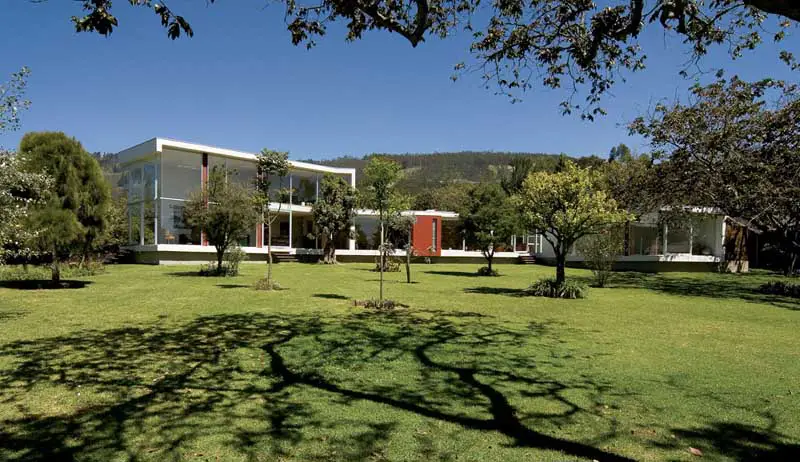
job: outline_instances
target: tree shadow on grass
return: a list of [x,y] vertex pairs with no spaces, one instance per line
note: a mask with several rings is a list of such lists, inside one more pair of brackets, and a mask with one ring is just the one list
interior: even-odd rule
[[[613,274],[607,288],[641,288],[676,295],[718,298],[735,298],[756,303],[764,303],[791,310],[800,310],[800,300],[774,295],[759,293],[758,288],[764,279],[756,275],[740,274],[699,274],[694,277],[678,276],[668,274],[654,274],[630,272],[620,272]],[[594,281],[591,277],[577,277],[576,279],[588,284]]]
[[526,289],[511,288],[507,288],[489,287],[484,286],[480,287],[476,287],[463,289],[465,293],[476,294],[480,294],[503,295],[515,297],[523,297],[529,295]]
[[69,280],[62,280],[56,283],[50,280],[11,280],[7,281],[0,281],[0,288],[14,289],[19,290],[48,290],[71,289],[81,289],[91,284],[91,281]]
[[755,460],[772,461],[795,461],[800,460],[800,444],[790,442],[790,437],[774,432],[774,423],[765,428],[733,422],[714,422],[708,426],[690,429],[672,429],[671,431],[676,437],[675,441],[668,444],[656,444],[657,447],[668,449],[681,449],[686,450],[687,447],[696,447],[706,452],[711,449],[720,454],[724,454],[732,460],[746,462]]
[[338,294],[324,293],[316,293],[312,295],[312,296],[316,298],[328,299],[339,300],[349,300],[350,298],[346,296]]
[[216,284],[216,288],[217,287],[224,289],[233,289],[248,288],[252,288],[252,286],[251,285],[239,284]]
[[[558,378],[544,371],[563,367],[570,347],[547,322],[512,328],[483,317],[432,315],[419,316],[406,312],[377,313],[364,311],[342,316],[320,314],[290,315],[256,313],[202,317],[182,325],[80,331],[70,335],[0,345],[0,387],[0,409],[6,407],[0,427],[0,459],[12,461],[138,459],[149,453],[161,460],[181,460],[197,441],[211,436],[231,458],[254,459],[265,456],[273,459],[312,452],[307,458],[358,460],[383,454],[391,438],[398,438],[428,460],[445,456],[431,453],[436,444],[415,445],[408,432],[397,435],[395,411],[415,414],[424,423],[449,423],[467,430],[494,433],[507,438],[509,447],[561,451],[566,459],[585,458],[612,462],[633,460],[599,447],[616,437],[616,421],[596,410],[602,400],[626,395],[582,372]],[[576,423],[577,418],[594,422],[579,442],[563,438],[555,428]],[[54,411],[29,396],[44,390],[53,396],[83,394],[79,404],[69,398]],[[535,399],[543,408],[516,407],[522,399]],[[472,438],[467,434],[447,432],[436,438]]]
[[445,276],[468,277],[489,277],[487,276],[482,276],[477,273],[477,271],[470,272],[466,271],[424,271],[425,274],[438,275]]

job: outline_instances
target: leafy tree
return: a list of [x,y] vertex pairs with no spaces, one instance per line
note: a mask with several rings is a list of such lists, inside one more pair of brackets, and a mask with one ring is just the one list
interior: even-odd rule
[[323,262],[329,264],[337,263],[335,254],[336,246],[335,239],[342,232],[349,232],[353,225],[356,212],[357,194],[354,188],[342,178],[327,173],[320,184],[320,198],[313,204],[312,213],[317,233],[321,238],[324,251]]
[[[400,194],[395,192],[392,197],[387,215],[387,226],[390,232],[402,235],[403,238],[397,240],[405,243],[401,246],[405,252],[405,257],[404,261],[405,265],[407,283],[411,284],[411,261],[415,253],[412,241],[412,236],[413,228],[417,221],[416,216],[401,213],[410,208],[414,198],[409,195]],[[385,252],[384,259],[391,255],[389,252]]]
[[511,195],[516,194],[522,188],[522,184],[529,174],[535,171],[535,160],[530,157],[514,157],[509,164],[510,172],[501,178],[501,185],[506,194]]
[[[602,98],[621,77],[621,72],[643,70],[647,52],[637,41],[645,28],[661,28],[682,41],[696,59],[704,55],[712,45],[724,44],[735,59],[745,50],[755,48],[761,43],[765,20],[772,19],[780,29],[771,36],[777,42],[784,38],[785,30],[800,20],[800,6],[793,0],[612,0],[598,3],[586,0],[509,0],[487,4],[474,0],[407,0],[392,2],[365,0],[325,0],[308,4],[286,0],[285,13],[292,42],[312,47],[316,39],[325,35],[330,24],[338,22],[346,24],[346,39],[359,40],[365,31],[376,29],[398,34],[415,47],[427,39],[447,37],[466,28],[474,36],[470,49],[477,59],[474,66],[456,65],[457,71],[477,67],[486,81],[496,83],[501,91],[515,97],[518,91],[528,89],[537,83],[552,88],[568,87],[572,96],[577,92],[586,93],[586,104],[578,104],[570,97],[561,103],[564,112],[579,111],[583,117],[591,119],[605,112],[600,104]],[[118,24],[109,0],[81,0],[84,15],[72,18],[77,31],[94,31],[107,36]],[[188,21],[161,2],[146,0],[129,0],[130,4],[152,9],[171,38],[194,34]],[[778,57],[788,63],[795,64],[792,54],[784,50]]]
[[492,263],[497,246],[508,242],[515,231],[516,215],[509,205],[508,197],[500,186],[496,184],[482,184],[470,192],[468,200],[469,204],[462,219],[466,239],[469,244],[479,248],[487,261],[488,269],[488,274],[493,274]]
[[401,166],[395,162],[374,155],[364,169],[367,187],[362,198],[365,204],[378,212],[380,233],[379,246],[380,252],[380,280],[379,303],[383,303],[384,287],[384,274],[385,260],[384,249],[386,245],[385,236],[386,221],[388,214],[391,210],[395,187],[401,176]]
[[11,79],[8,82],[0,84],[0,132],[16,130],[20,125],[20,113],[30,106],[30,101],[23,98],[27,83],[27,78],[31,71],[25,66],[21,70],[11,75]]
[[609,162],[627,162],[633,159],[633,154],[629,147],[623,143],[620,143],[619,145],[611,148],[608,158]]
[[47,199],[52,181],[47,175],[39,173],[32,173],[23,171],[20,165],[19,158],[12,153],[0,150],[0,263],[7,257],[14,257],[31,258],[32,250],[29,245],[37,231],[30,224],[27,218],[33,209],[43,203]]
[[[261,221],[267,229],[267,275],[264,283],[266,288],[270,290],[275,286],[272,277],[272,225],[278,218],[281,210],[282,198],[285,192],[281,185],[282,179],[288,175],[290,167],[288,159],[288,152],[273,151],[265,148],[257,157],[258,173],[256,184],[256,202],[261,212]],[[278,179],[278,189],[272,189],[272,183],[274,179]],[[277,203],[276,209],[272,210],[272,203]]]
[[734,77],[729,80],[721,79],[707,86],[694,86],[688,103],[660,104],[651,116],[638,118],[630,124],[631,131],[650,139],[654,157],[660,161],[656,168],[657,181],[651,192],[667,205],[695,204],[717,208],[729,216],[736,217],[765,232],[786,255],[786,271],[791,272],[800,250],[800,155],[800,93],[797,87],[780,81],[766,80],[750,83]]
[[19,151],[22,168],[29,173],[42,173],[52,178],[52,185],[46,205],[36,208],[31,214],[31,223],[34,229],[42,230],[33,241],[40,251],[49,252],[54,261],[53,272],[54,281],[59,278],[58,264],[76,254],[81,255],[85,259],[90,253],[95,242],[105,231],[108,206],[110,199],[109,187],[96,160],[86,152],[78,141],[60,132],[30,132],[22,138]]
[[595,285],[598,287],[605,287],[612,273],[612,270],[617,258],[624,251],[624,236],[623,229],[619,226],[614,225],[607,228],[596,234],[585,236],[577,242],[576,246],[578,250],[584,258],[584,262],[591,270],[595,277]]
[[230,179],[234,172],[224,167],[217,166],[213,168],[209,174],[207,184],[200,190],[193,193],[185,205],[184,218],[189,227],[197,227],[203,230],[209,243],[215,247],[217,259],[217,274],[221,275],[226,274],[223,264],[223,259],[227,251],[238,244],[241,240],[246,238],[257,222],[257,217],[253,207],[253,197],[251,191],[246,187],[237,182]]
[[602,186],[602,179],[599,172],[578,167],[571,162],[567,162],[562,171],[554,173],[539,172],[531,174],[525,181],[517,202],[527,229],[539,230],[554,250],[556,261],[556,284],[563,284],[565,280],[565,272],[566,256],[575,243],[584,236],[600,233],[610,225],[623,223],[631,218],[630,214],[619,209],[617,203],[607,195]]

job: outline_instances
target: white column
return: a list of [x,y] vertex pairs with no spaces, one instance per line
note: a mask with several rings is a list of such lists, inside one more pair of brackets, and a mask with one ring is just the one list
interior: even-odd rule
[[293,181],[291,173],[289,175],[289,218],[289,248],[293,248],[293,243],[292,239],[293,235],[293,215],[292,211],[293,195]]
[[690,256],[692,254],[693,242],[693,227],[692,223],[690,223],[689,230],[689,252]]
[[159,216],[161,212],[160,209],[160,204],[158,200],[159,195],[158,190],[160,169],[157,163],[154,167],[154,195],[153,199],[154,227],[154,244],[158,245]]
[[144,202],[141,202],[137,205],[139,205],[139,212],[140,216],[139,229],[140,238],[139,239],[139,245],[144,245],[145,238],[144,235],[145,228],[144,223]]
[[663,229],[663,244],[662,255],[667,255],[667,249],[668,241],[667,237],[668,233],[668,225],[664,222]]

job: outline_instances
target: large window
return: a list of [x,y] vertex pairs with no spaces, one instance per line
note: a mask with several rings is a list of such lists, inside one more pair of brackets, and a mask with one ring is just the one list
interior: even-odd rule
[[127,203],[128,241],[129,245],[151,245],[156,243],[157,216],[158,174],[158,160],[133,164],[126,167],[121,176],[120,184],[126,191]]
[[628,239],[628,251],[630,255],[660,255],[662,252],[662,235],[660,226],[655,224],[630,223]]

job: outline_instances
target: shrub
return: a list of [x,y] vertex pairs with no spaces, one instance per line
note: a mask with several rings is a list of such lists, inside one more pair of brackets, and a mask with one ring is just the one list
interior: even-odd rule
[[540,280],[531,285],[526,291],[528,295],[552,298],[575,299],[579,299],[586,298],[588,291],[587,286],[571,281],[566,281],[562,284],[558,284],[555,279],[550,278]]
[[480,276],[499,276],[499,272],[497,270],[491,269],[487,266],[482,266],[476,273]]
[[590,268],[595,278],[594,286],[599,287],[605,287],[612,274],[612,268],[618,256],[623,252],[624,240],[624,236],[621,228],[617,226],[613,227],[609,227],[599,234],[589,235],[582,238],[576,244],[579,252],[584,258],[585,265]]
[[401,304],[392,300],[384,299],[386,300],[381,301],[377,299],[369,299],[365,300],[354,300],[354,306],[358,306],[371,309],[382,310],[392,310],[399,307],[405,307],[408,305]]
[[[50,269],[42,266],[32,265],[10,265],[6,266],[0,265],[0,280],[9,281],[42,280],[50,279],[51,275]],[[62,276],[68,278],[77,278],[97,275],[104,272],[105,268],[100,262],[92,261],[80,265],[76,263],[64,267],[61,273]]]
[[238,246],[227,249],[224,255],[224,261],[223,265],[227,276],[237,276],[239,272],[240,263],[247,260],[247,254]]
[[771,281],[760,286],[759,291],[765,294],[778,295],[796,298],[800,298],[800,283],[793,283],[782,281]]
[[282,288],[278,282],[274,281],[270,281],[266,278],[263,278],[255,282],[254,288],[257,290],[269,291],[278,290],[282,290]]

